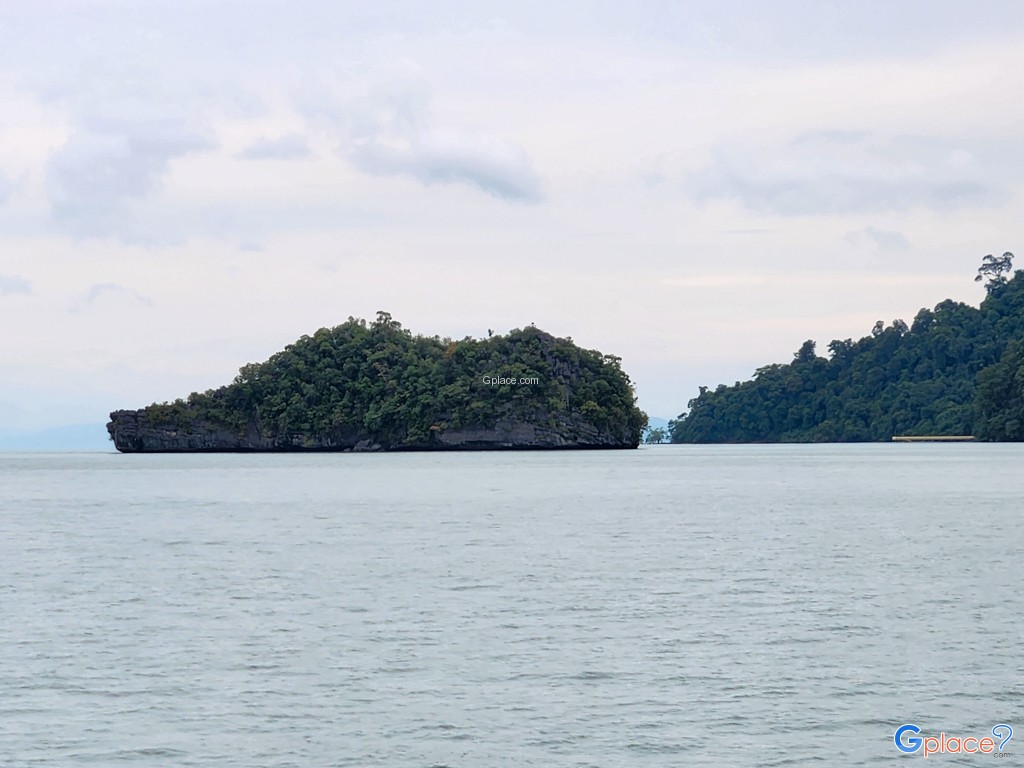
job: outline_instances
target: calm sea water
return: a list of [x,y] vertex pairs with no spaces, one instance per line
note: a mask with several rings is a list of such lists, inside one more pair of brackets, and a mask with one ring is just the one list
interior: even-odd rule
[[[891,739],[896,726],[911,721],[931,733],[985,736],[996,722],[1019,728],[999,765],[1024,764],[1024,471],[1024,446],[970,445],[652,447],[633,452],[266,456],[0,455],[0,764],[14,766],[671,766],[880,765],[900,759]],[[991,764],[995,757],[936,757],[946,764]]]

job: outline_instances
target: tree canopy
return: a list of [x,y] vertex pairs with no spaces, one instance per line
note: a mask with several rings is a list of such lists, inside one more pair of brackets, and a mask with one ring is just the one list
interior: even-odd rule
[[673,442],[887,441],[894,435],[976,435],[983,440],[1024,440],[1024,270],[1018,270],[1009,281],[1004,274],[1013,254],[1000,258],[986,257],[978,276],[988,276],[987,296],[978,308],[946,299],[930,310],[922,309],[910,325],[901,320],[879,322],[861,340],[833,340],[828,344],[829,358],[816,356],[814,341],[805,341],[789,364],[768,365],[758,369],[751,380],[713,389],[704,387],[670,428]]
[[295,342],[266,361],[243,366],[231,384],[170,403],[150,405],[142,413],[151,426],[173,424],[186,428],[201,421],[241,433],[253,429],[265,436],[371,435],[378,441],[396,447],[429,445],[435,433],[457,428],[492,427],[500,419],[520,420],[551,427],[566,417],[582,415],[597,428],[622,436],[623,442],[638,443],[647,417],[636,407],[633,387],[618,358],[578,347],[569,339],[556,338],[532,326],[487,338],[454,340],[414,335],[384,311],[371,323],[353,318],[335,328],[324,328]]

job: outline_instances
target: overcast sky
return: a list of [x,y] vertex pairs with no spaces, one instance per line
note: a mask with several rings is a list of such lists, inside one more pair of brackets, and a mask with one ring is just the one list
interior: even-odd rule
[[0,428],[23,429],[103,421],[111,408],[136,407],[229,382],[242,364],[262,360],[303,334],[384,309],[415,332],[462,338],[532,324],[621,358],[651,416],[677,416],[701,384],[733,383],[764,363],[789,360],[803,341],[864,336],[877,319],[906,318],[946,297],[977,303],[984,292],[972,279],[984,254],[1019,249],[1024,207],[1024,2],[529,2],[34,2],[0,4]]

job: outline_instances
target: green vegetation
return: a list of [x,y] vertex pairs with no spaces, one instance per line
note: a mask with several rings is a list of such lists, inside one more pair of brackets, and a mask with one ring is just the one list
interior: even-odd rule
[[974,433],[982,440],[1024,441],[1024,341],[1011,341],[998,363],[983,370],[978,377],[978,388],[976,396],[977,416]]
[[[491,428],[501,419],[554,428],[570,420],[582,420],[626,443],[637,444],[647,418],[636,406],[632,385],[616,357],[576,347],[570,339],[559,339],[532,327],[482,339],[453,340],[413,335],[383,311],[372,324],[351,317],[346,323],[305,336],[262,363],[243,366],[232,384],[170,403],[150,406],[143,411],[144,424],[153,427],[173,426],[188,431],[193,425],[214,426],[239,434],[254,432],[269,438],[298,436],[311,444],[325,436],[367,436],[390,447],[430,447],[437,433],[460,428]],[[490,377],[514,382],[489,384]]]
[[660,427],[652,427],[654,428],[649,428],[644,436],[644,444],[660,444],[669,442],[669,435],[667,429]]
[[978,308],[946,299],[931,310],[921,309],[910,326],[898,319],[888,326],[879,320],[869,335],[855,342],[849,339],[829,342],[829,359],[817,356],[814,341],[805,341],[789,364],[773,364],[758,369],[752,380],[711,390],[705,387],[688,403],[688,411],[669,425],[673,443],[752,442],[881,441],[896,435],[974,435],[985,440],[1024,440],[1024,269],[1007,279],[1013,256],[1009,252],[1000,257],[986,256],[976,280],[986,280],[986,297]]

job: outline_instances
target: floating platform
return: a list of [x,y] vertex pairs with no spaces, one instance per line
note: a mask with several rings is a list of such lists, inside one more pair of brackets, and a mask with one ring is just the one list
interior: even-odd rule
[[957,435],[953,436],[943,435],[937,435],[933,436],[894,436],[890,439],[894,442],[975,442],[977,437],[970,435]]

